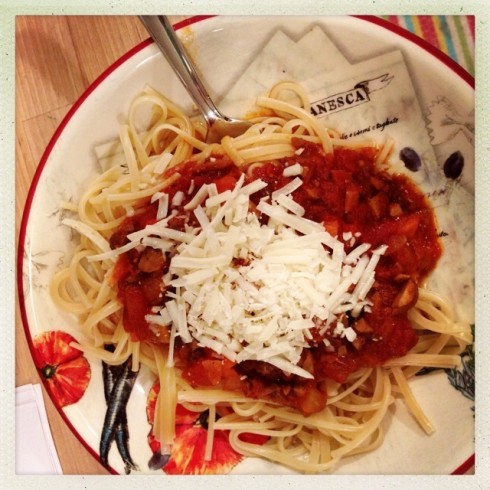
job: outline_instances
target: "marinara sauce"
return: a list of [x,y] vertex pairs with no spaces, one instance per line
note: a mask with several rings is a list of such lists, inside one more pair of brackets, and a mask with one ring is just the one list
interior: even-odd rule
[[[371,243],[371,250],[380,245],[388,245],[375,270],[375,282],[368,295],[371,305],[359,318],[352,318],[347,314],[340,319],[344,325],[352,327],[357,335],[353,342],[334,334],[332,325],[320,336],[321,324],[314,330],[309,349],[304,349],[300,365],[314,375],[314,380],[308,380],[286,373],[263,361],[245,361],[237,365],[195,342],[184,344],[177,340],[175,348],[183,376],[194,386],[211,386],[240,391],[250,397],[267,399],[298,409],[306,415],[321,410],[326,402],[325,379],[332,379],[340,383],[345,382],[349,374],[361,368],[378,366],[390,359],[404,355],[416,344],[417,336],[407,319],[407,312],[417,301],[418,287],[434,268],[442,252],[433,211],[425,196],[406,176],[390,174],[375,163],[377,149],[368,147],[358,149],[336,148],[333,154],[325,154],[321,146],[293,138],[293,144],[297,150],[294,156],[245,168],[247,183],[260,178],[269,184],[266,188],[251,196],[252,207],[263,197],[284,186],[294,178],[283,176],[284,167],[298,163],[302,166],[302,185],[291,196],[305,208],[305,218],[321,223],[330,234],[343,241],[346,254],[361,243]],[[134,250],[119,256],[113,277],[118,286],[118,296],[124,307],[124,325],[134,341],[168,342],[168,331],[157,331],[143,319],[153,306],[164,306],[166,286],[162,278],[168,267],[169,258],[154,249]],[[185,198],[169,226],[182,230],[185,224],[195,224],[193,215],[182,208],[203,184],[215,182],[220,192],[233,188],[242,172],[225,157],[214,157],[204,164],[187,163],[170,170],[181,175],[170,191],[170,199],[178,191],[185,192]],[[126,243],[128,234],[156,221],[156,205],[146,204],[124,221],[110,241],[114,248]]]

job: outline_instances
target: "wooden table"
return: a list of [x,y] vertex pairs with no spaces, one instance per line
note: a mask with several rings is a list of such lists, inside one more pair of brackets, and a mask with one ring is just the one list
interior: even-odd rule
[[[18,16],[16,20],[16,218],[17,236],[28,190],[41,156],[56,128],[70,108],[88,86],[110,65],[127,51],[149,36],[135,16]],[[64,474],[104,474],[108,473],[86,450],[65,424],[49,398],[43,390],[49,420]],[[19,313],[17,307],[16,330],[16,386],[40,382],[28,348]],[[186,17],[170,17],[173,24]]]

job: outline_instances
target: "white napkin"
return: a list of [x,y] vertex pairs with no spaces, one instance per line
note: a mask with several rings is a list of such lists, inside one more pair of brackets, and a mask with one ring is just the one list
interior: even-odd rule
[[[280,30],[276,31],[269,41],[256,56],[223,99],[219,101],[220,108],[225,114],[236,117],[243,117],[250,109],[250,104],[257,96],[265,94],[277,81],[288,79],[302,82],[332,71],[339,66],[349,66],[348,62],[332,42],[320,28],[315,26],[297,42],[292,40],[287,34]],[[322,46],[322,55],[318,56],[318,46]]]
[[39,475],[62,474],[62,470],[52,436],[42,394],[41,386],[29,384],[16,388],[16,474],[31,475]]

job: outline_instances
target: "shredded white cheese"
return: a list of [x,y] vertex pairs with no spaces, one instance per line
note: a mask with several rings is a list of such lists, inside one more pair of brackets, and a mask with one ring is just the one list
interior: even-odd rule
[[292,165],[285,168],[282,175],[288,177],[301,175],[303,172],[303,167],[298,163]]
[[[171,353],[177,334],[184,343],[195,339],[200,346],[208,347],[235,362],[247,360],[263,360],[286,372],[312,379],[312,374],[298,366],[302,351],[309,346],[308,341],[312,338],[311,329],[319,327],[324,334],[329,325],[333,325],[333,334],[354,342],[357,334],[353,328],[344,326],[340,318],[347,312],[357,315],[369,305],[366,296],[374,281],[375,266],[387,247],[380,247],[370,253],[370,245],[362,242],[347,255],[342,241],[330,235],[321,224],[304,218],[304,209],[293,200],[291,194],[302,185],[301,178],[295,177],[284,187],[273,192],[270,198],[260,201],[256,209],[266,217],[265,225],[255,213],[249,211],[249,196],[267,186],[265,182],[257,180],[244,186],[242,177],[234,189],[219,193],[213,185],[203,185],[184,208],[194,213],[199,225],[194,228],[187,226],[185,232],[168,229],[168,217],[128,236],[132,245],[143,243],[163,250],[163,246],[173,243],[168,274],[163,280],[176,290],[168,294],[165,307],[147,318],[155,325],[171,325]],[[153,197],[165,208],[164,195],[160,193]],[[342,239],[349,240],[354,236],[347,234]],[[171,204],[182,204],[180,197]],[[329,341],[323,341],[327,347],[331,347]]]

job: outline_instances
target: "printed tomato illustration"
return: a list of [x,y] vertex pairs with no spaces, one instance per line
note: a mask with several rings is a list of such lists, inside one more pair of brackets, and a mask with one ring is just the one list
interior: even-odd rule
[[70,343],[77,340],[64,331],[48,331],[36,336],[33,340],[34,351],[33,356],[35,364],[45,381],[47,388],[58,405],[62,407],[75,403],[82,397],[88,385],[91,375],[90,365],[81,351],[71,346]]
[[[168,474],[192,474],[197,475],[224,474],[229,472],[243,457],[233,450],[228,440],[228,431],[215,430],[212,457],[208,462],[204,458],[205,454],[207,431],[207,412],[197,413],[188,410],[181,405],[177,405],[176,418],[176,435],[169,459],[163,466],[163,471]],[[158,380],[149,392],[147,403],[147,415],[149,423],[153,426],[156,402],[160,387]],[[147,439],[154,454],[160,453],[160,443],[154,438],[151,429]]]

